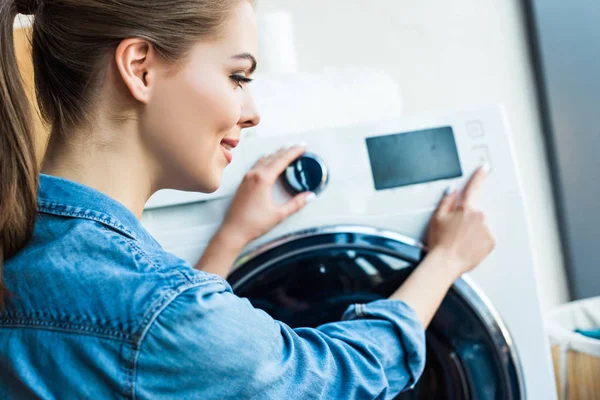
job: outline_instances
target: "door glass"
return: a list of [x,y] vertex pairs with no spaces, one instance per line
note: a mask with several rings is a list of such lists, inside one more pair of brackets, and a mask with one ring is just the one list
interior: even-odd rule
[[315,327],[325,323],[339,320],[350,304],[365,303],[385,298],[393,292],[402,278],[400,265],[409,266],[407,262],[388,256],[384,258],[372,251],[361,249],[327,249],[303,254],[286,259],[268,273],[238,289],[238,294],[248,297],[255,306],[265,310],[275,318],[293,327]]

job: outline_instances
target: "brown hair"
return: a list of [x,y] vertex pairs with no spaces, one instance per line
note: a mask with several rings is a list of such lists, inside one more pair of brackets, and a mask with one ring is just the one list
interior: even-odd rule
[[23,248],[32,237],[36,216],[36,204],[39,174],[34,148],[33,123],[30,106],[23,87],[14,50],[13,25],[18,13],[35,16],[31,40],[37,102],[44,120],[51,128],[50,141],[64,142],[69,131],[86,123],[102,83],[101,72],[121,41],[126,38],[137,37],[147,40],[165,60],[175,62],[184,58],[196,41],[217,36],[230,11],[242,0],[0,0],[0,309],[4,308],[4,300],[8,291],[2,280],[2,264]]

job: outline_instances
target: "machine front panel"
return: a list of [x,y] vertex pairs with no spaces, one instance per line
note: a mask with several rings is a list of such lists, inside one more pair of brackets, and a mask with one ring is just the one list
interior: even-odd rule
[[[246,171],[263,155],[293,143],[306,142],[308,151],[318,155],[328,167],[329,184],[310,205],[247,247],[248,252],[291,232],[319,226],[341,224],[358,224],[388,229],[413,238],[423,240],[430,219],[445,190],[451,185],[462,188],[476,169],[484,163],[491,164],[492,171],[482,188],[477,205],[485,211],[497,240],[497,247],[488,259],[471,274],[506,322],[521,356],[528,395],[531,399],[551,399],[556,397],[548,343],[544,331],[528,234],[529,229],[519,181],[512,152],[510,132],[500,108],[487,108],[444,115],[410,118],[342,129],[249,139],[242,142],[221,194],[209,201],[146,211],[142,221],[167,250],[193,263],[199,258],[229,205],[230,199]],[[274,192],[277,202],[284,202],[292,197],[279,183]],[[417,170],[411,174],[405,169],[408,164]],[[399,165],[385,166],[396,161]]]

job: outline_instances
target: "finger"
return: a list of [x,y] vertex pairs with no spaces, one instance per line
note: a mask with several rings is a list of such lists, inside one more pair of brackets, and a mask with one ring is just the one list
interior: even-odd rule
[[266,164],[267,164],[268,160],[268,156],[266,154],[265,156],[261,156],[255,163],[253,167],[253,168],[260,167]]
[[449,187],[446,191],[444,196],[440,202],[436,211],[436,215],[440,216],[446,214],[452,210],[456,201],[457,197],[457,193],[456,189]]
[[273,173],[275,177],[278,177],[294,160],[298,159],[301,155],[305,153],[306,147],[303,145],[299,145],[286,149],[272,158],[269,165],[269,170]]
[[478,169],[471,178],[464,189],[462,195],[462,205],[471,207],[475,201],[480,190],[481,186],[488,175],[489,171],[489,166],[486,164]]
[[301,210],[305,206],[309,203],[313,201],[316,197],[315,193],[311,192],[305,192],[297,195],[288,202],[280,206],[280,211],[284,219],[288,217]]
[[268,160],[272,161],[274,159],[282,154],[288,148],[282,147],[274,151],[267,155]]
[[287,150],[289,146],[287,147],[282,147],[270,153],[266,154],[263,155],[260,165],[268,169],[276,158],[280,156],[283,152]]

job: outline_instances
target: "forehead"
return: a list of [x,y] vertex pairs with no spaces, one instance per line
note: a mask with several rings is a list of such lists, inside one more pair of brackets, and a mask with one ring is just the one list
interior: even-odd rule
[[258,49],[258,38],[256,16],[253,8],[249,1],[241,0],[238,6],[231,11],[229,16],[222,26],[218,37],[199,41],[193,46],[186,64],[192,72],[202,68],[209,68],[220,67],[223,65],[231,65],[234,59],[232,57],[239,54],[250,53],[256,57]]
[[253,7],[249,1],[240,1],[238,6],[233,9],[223,27],[220,37],[217,41],[227,46],[232,47],[231,51],[238,53],[248,52],[255,55],[257,50],[257,27],[255,11]]

